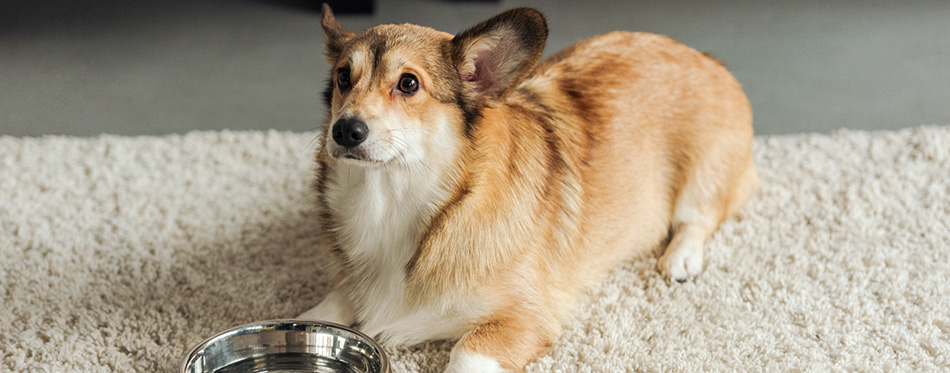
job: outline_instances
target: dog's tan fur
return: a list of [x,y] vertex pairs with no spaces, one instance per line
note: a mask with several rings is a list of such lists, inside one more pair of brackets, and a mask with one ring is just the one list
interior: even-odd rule
[[[718,61],[665,37],[653,34],[616,32],[579,42],[538,64],[547,30],[541,14],[529,9],[514,9],[456,36],[413,25],[381,25],[357,35],[345,31],[325,7],[328,57],[333,65],[332,82],[341,66],[349,67],[355,83],[347,93],[328,86],[331,111],[319,143],[317,189],[323,213],[324,237],[341,265],[341,285],[344,291],[359,292],[364,270],[350,247],[343,207],[333,199],[335,169],[348,166],[331,151],[330,126],[342,116],[358,115],[385,144],[387,131],[421,131],[425,172],[437,174],[436,196],[409,230],[416,247],[403,265],[405,308],[422,307],[435,301],[480,305],[477,315],[464,317],[454,337],[461,339],[455,349],[495,359],[502,368],[520,370],[553,342],[577,292],[596,282],[620,262],[646,253],[669,238],[669,246],[659,263],[661,271],[679,281],[697,274],[697,254],[701,269],[702,245],[723,220],[735,214],[744,204],[758,180],[751,158],[752,122],[750,106],[738,83]],[[476,70],[484,67],[480,47],[514,54],[496,62],[500,72],[484,83]],[[413,96],[394,95],[393,84],[406,71],[419,77],[421,89]],[[365,167],[398,168],[404,156],[378,162],[371,154],[364,158]],[[350,296],[356,308],[373,306]]]

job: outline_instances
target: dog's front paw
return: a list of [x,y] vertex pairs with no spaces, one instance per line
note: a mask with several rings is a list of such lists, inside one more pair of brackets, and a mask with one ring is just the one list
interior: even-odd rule
[[444,373],[494,373],[511,372],[513,371],[503,369],[495,359],[475,353],[471,353],[457,347],[453,349],[450,358],[450,362],[446,368]]
[[338,290],[334,290],[327,295],[321,303],[298,316],[298,319],[323,321],[327,321],[343,325],[349,326],[353,325],[356,321],[353,309],[348,299]]

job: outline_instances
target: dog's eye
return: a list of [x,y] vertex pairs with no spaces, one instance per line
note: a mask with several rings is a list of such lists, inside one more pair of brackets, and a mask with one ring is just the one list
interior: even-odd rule
[[400,91],[406,94],[411,94],[415,93],[418,89],[419,84],[417,79],[415,75],[409,74],[403,74],[400,78],[397,87]]
[[338,70],[337,84],[338,88],[341,92],[345,91],[350,88],[350,72],[348,68],[342,68]]

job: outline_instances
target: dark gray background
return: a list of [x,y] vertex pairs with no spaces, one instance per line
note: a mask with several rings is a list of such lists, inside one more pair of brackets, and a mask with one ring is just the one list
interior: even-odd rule
[[[322,58],[322,36],[316,2],[213,0],[178,1],[0,0],[0,135],[29,136],[48,134],[85,135],[99,134],[148,135],[224,129],[279,129],[299,131],[318,129],[323,113],[319,92],[328,67]],[[546,51],[547,55],[578,40],[615,29],[664,33],[697,49],[712,52],[730,68],[744,86],[753,106],[757,134],[825,132],[840,128],[883,129],[930,124],[950,124],[950,1],[806,1],[772,2],[749,0],[723,1],[525,1],[479,2],[378,0],[373,16],[339,16],[340,21],[354,32],[381,23],[416,23],[455,33],[502,10],[517,6],[536,6],[548,16],[551,32]]]

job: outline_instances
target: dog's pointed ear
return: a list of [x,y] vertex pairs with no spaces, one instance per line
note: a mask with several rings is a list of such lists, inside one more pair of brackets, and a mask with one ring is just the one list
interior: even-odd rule
[[328,4],[324,3],[322,7],[322,20],[321,24],[325,32],[326,40],[326,56],[332,65],[337,60],[342,52],[344,46],[355,34],[344,29],[342,25],[336,20]]
[[548,33],[547,25],[544,17],[539,11],[528,8],[516,8],[497,15],[455,36],[451,42],[453,62],[458,70],[463,83],[478,104],[500,98],[526,78],[536,66],[542,54]]

